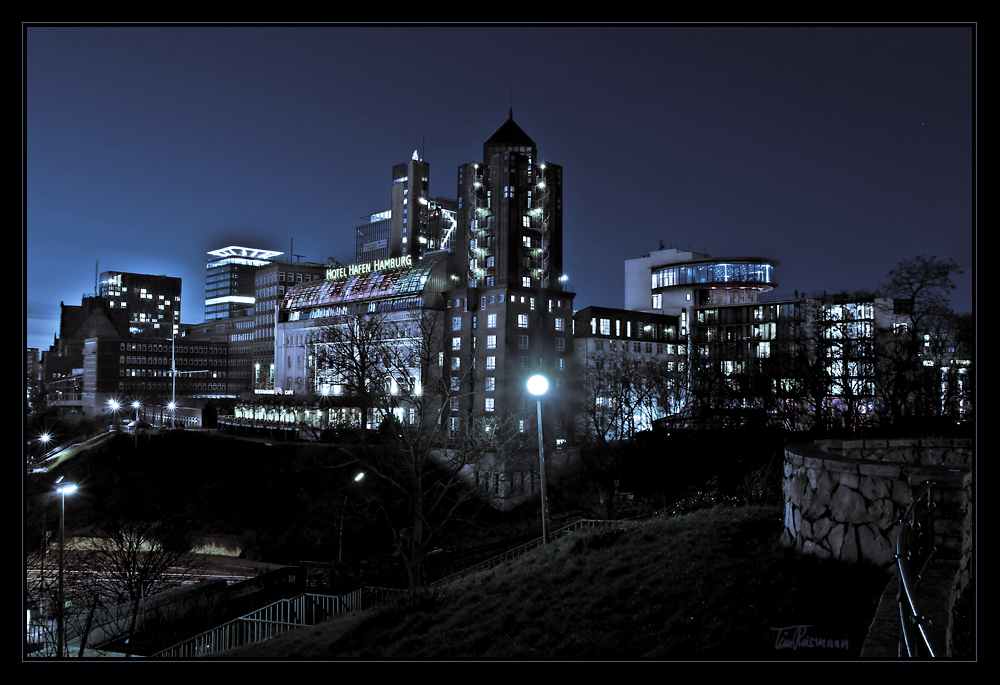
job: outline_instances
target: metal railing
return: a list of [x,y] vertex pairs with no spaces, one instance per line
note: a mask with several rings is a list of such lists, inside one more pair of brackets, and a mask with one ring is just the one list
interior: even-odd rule
[[191,658],[224,651],[263,641],[300,628],[317,624],[339,614],[360,610],[363,604],[367,606],[383,601],[390,591],[382,588],[362,587],[341,596],[302,594],[290,599],[283,599],[151,655],[151,658]]
[[944,655],[931,632],[931,620],[923,614],[916,594],[921,578],[936,550],[934,543],[934,525],[932,493],[935,483],[927,480],[914,494],[902,520],[902,525],[897,541],[896,557],[899,573],[899,584],[897,599],[902,632],[898,653],[914,657],[928,656],[939,657]]
[[[504,562],[514,559],[543,544],[543,538],[538,538],[505,551],[486,560],[440,579],[434,581],[431,585],[439,585],[473,573],[492,568]],[[557,537],[577,530],[614,525],[621,525],[621,521],[610,521],[590,519],[581,519],[549,533],[549,538],[553,539]]]

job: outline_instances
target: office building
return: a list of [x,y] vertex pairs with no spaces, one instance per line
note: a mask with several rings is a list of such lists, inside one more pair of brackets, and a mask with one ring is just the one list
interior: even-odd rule
[[445,198],[430,198],[429,193],[429,163],[419,159],[415,150],[412,159],[393,166],[390,190],[390,205],[388,209],[363,217],[364,223],[355,228],[355,262],[361,263],[409,255],[416,261],[425,253],[447,248],[449,239],[456,225],[455,216],[456,202]]
[[115,271],[107,271],[100,274],[98,286],[98,295],[106,299],[108,308],[125,314],[129,336],[139,338],[164,338],[176,333],[180,320],[182,283],[180,278],[162,275],[140,274]]
[[255,277],[257,268],[265,266],[282,252],[238,246],[229,246],[208,252],[211,259],[207,261],[205,307],[205,321],[238,315],[240,311],[254,306],[256,295]]
[[259,394],[274,393],[275,330],[278,308],[285,296],[286,292],[296,285],[325,279],[327,269],[336,265],[332,259],[328,265],[309,262],[273,261],[257,268],[254,278],[255,290],[255,300],[252,310],[253,319],[251,352],[248,361],[249,385],[247,389]]
[[683,412],[687,402],[687,339],[679,333],[679,316],[602,307],[587,307],[575,313],[573,331],[574,343],[573,388],[576,438],[583,440],[601,439],[609,441],[626,440],[653,427],[654,423]]
[[702,253],[684,252],[670,248],[625,261],[625,309],[677,315],[680,335],[689,338],[687,362],[690,404],[679,421],[685,425],[779,425],[789,428],[838,425],[855,430],[872,422],[878,399],[876,376],[879,351],[875,340],[880,332],[906,325],[908,318],[901,302],[864,294],[841,294],[776,298],[771,291],[777,287],[776,260],[756,257],[718,259]]

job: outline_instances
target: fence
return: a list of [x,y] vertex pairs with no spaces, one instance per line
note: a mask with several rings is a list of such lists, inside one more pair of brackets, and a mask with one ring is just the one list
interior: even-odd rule
[[898,536],[896,557],[899,573],[899,585],[897,600],[902,630],[902,638],[900,644],[900,655],[904,648],[910,657],[930,656],[939,657],[944,655],[930,631],[930,621],[921,610],[917,597],[917,592],[920,580],[936,550],[934,546],[934,525],[932,491],[935,483],[928,481],[913,495],[911,503],[903,517],[903,525]]
[[[452,581],[463,576],[492,568],[502,563],[514,559],[544,543],[541,537],[510,549],[493,557],[436,581],[431,585],[437,585]],[[620,521],[611,521],[588,519],[581,519],[573,523],[569,524],[549,533],[550,539],[578,530],[620,525]]]
[[360,588],[352,592],[338,596],[302,594],[290,599],[283,599],[154,654],[153,658],[187,658],[225,651],[272,638],[295,629],[316,624],[342,613],[359,610],[366,595],[374,596],[371,588]]

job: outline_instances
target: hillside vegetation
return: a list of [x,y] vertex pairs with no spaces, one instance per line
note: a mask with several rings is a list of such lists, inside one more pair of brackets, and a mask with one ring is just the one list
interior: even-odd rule
[[[795,555],[777,545],[780,511],[770,506],[719,507],[674,517],[624,523],[614,528],[569,535],[505,565],[435,588],[415,600],[402,600],[388,607],[337,618],[329,622],[223,655],[229,658],[326,659],[348,658],[461,659],[633,659],[764,660],[857,658],[888,576],[868,565],[850,565]],[[812,642],[790,646],[796,625]]]

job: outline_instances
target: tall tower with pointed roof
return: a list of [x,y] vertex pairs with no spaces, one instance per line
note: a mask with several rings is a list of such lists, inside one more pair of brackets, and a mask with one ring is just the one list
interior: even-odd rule
[[513,119],[511,110],[508,119],[484,144],[482,161],[461,165],[458,174],[458,234],[453,250],[455,271],[461,281],[475,287],[559,288],[562,272],[562,167],[539,161],[536,144]]
[[459,426],[463,416],[524,416],[529,430],[534,401],[526,391],[526,378],[539,372],[548,376],[551,389],[545,400],[554,406],[545,416],[555,424],[547,439],[559,440],[565,407],[565,377],[572,352],[572,302],[574,294],[563,289],[562,232],[562,167],[539,161],[536,144],[513,119],[512,109],[508,118],[484,144],[482,161],[460,165],[458,172],[457,224],[450,251],[449,276],[453,285],[447,296],[446,363],[453,372],[452,382],[465,384],[461,406],[453,408],[452,421]]

